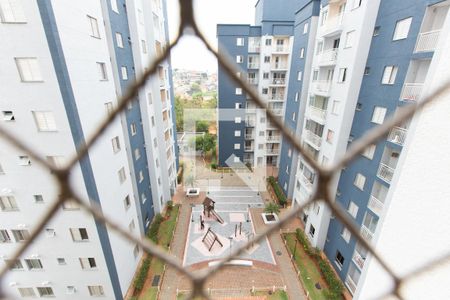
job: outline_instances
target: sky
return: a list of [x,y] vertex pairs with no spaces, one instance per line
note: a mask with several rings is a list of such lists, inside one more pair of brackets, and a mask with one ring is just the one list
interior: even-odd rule
[[[254,24],[254,6],[257,0],[194,0],[195,10],[195,15],[198,25],[208,40],[217,48],[216,28],[218,24]],[[217,61],[207,50],[198,39],[192,36],[186,36],[181,40],[177,46],[172,52],[172,68],[213,72],[217,72]],[[168,10],[168,19],[170,40],[173,40],[177,33],[180,19],[179,16],[179,9],[178,0],[167,0]]]

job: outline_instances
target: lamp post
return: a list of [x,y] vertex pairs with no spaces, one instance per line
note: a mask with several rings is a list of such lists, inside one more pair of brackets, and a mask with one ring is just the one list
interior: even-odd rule
[[232,244],[233,236],[230,236],[228,237],[230,241],[230,256],[232,252]]

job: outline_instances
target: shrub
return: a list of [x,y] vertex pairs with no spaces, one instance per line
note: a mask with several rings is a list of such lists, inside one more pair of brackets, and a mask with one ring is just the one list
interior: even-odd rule
[[265,213],[274,214],[278,214],[280,211],[279,206],[277,204],[273,203],[268,203],[265,207],[264,211]]
[[158,241],[158,233],[161,222],[162,224],[163,218],[161,214],[159,214],[155,215],[155,216],[148,232],[148,238],[154,242],[155,243],[159,242]]
[[147,256],[142,264],[140,269],[134,281],[134,288],[139,291],[141,291],[144,285],[145,281],[147,277],[147,274],[149,270],[151,262],[151,257],[149,256]]
[[215,170],[216,168],[217,170],[217,164],[215,163],[211,163],[211,168]]
[[286,205],[287,204],[287,200],[285,195],[278,183],[273,176],[270,176],[268,179],[269,184],[271,185],[274,192],[277,198],[278,203],[282,206]]
[[184,167],[181,165],[179,169],[179,171],[177,175],[177,181],[179,185],[181,183],[183,179]]

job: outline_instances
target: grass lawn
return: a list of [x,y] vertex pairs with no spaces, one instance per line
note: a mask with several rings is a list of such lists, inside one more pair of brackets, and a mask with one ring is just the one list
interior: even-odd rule
[[176,224],[176,220],[180,206],[178,205],[174,205],[171,211],[169,218],[161,223],[158,233],[158,244],[167,249],[170,242],[171,241]]
[[288,297],[286,292],[282,290],[279,290],[269,296],[268,292],[257,292],[256,291],[255,296],[264,296],[268,297],[265,299],[270,300],[288,300]]
[[157,298],[157,294],[158,290],[157,287],[150,287],[152,288],[148,288],[145,292],[143,292],[139,298],[139,300],[156,300]]
[[[328,289],[322,276],[319,269],[315,263],[305,252],[300,242],[297,242],[295,261],[300,272],[301,282],[302,280],[303,285],[309,293],[310,298],[314,300],[327,300],[325,291]],[[287,245],[290,253],[292,254],[294,250],[295,243],[296,237],[295,233],[284,234],[284,236],[287,241]],[[318,290],[315,285],[318,281],[323,289]]]

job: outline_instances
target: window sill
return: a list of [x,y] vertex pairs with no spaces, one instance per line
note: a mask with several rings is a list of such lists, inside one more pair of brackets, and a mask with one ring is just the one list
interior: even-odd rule
[[342,270],[342,265],[336,261],[334,261],[335,264],[340,271]]

